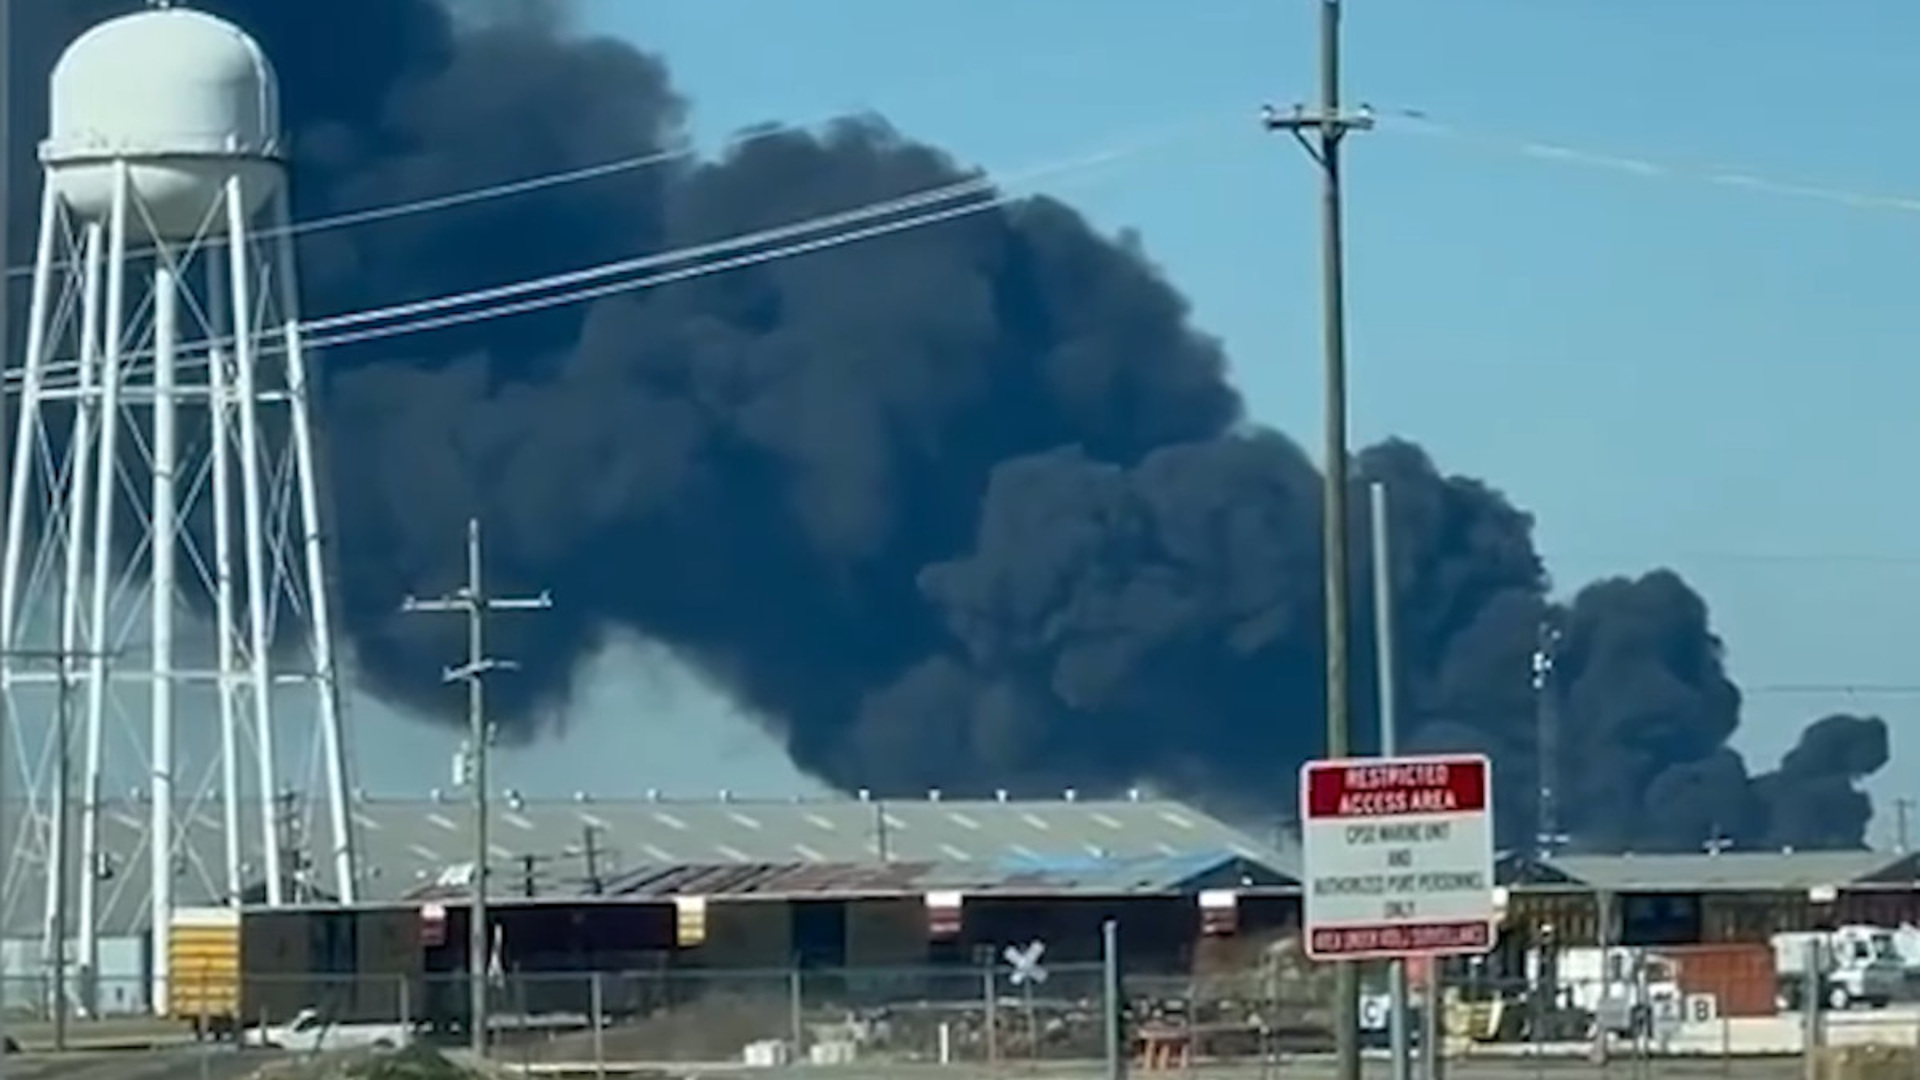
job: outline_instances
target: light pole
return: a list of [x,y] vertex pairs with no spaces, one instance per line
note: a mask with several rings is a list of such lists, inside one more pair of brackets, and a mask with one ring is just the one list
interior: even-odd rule
[[486,617],[493,612],[539,610],[552,607],[550,594],[515,598],[489,596],[484,587],[481,532],[478,520],[470,518],[467,529],[467,582],[454,592],[433,599],[406,598],[401,609],[408,613],[463,613],[468,623],[468,658],[464,664],[444,670],[445,682],[464,682],[467,688],[470,753],[470,783],[474,824],[474,866],[470,888],[468,963],[470,1006],[470,1044],[475,1056],[485,1057],[488,1043],[488,979],[490,975],[488,928],[488,865],[489,852],[488,765],[491,730],[485,713],[484,676],[517,667],[513,662],[487,656],[485,638]]

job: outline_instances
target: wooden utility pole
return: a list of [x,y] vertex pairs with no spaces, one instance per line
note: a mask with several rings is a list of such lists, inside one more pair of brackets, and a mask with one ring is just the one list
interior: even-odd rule
[[[1317,109],[1297,105],[1288,113],[1268,107],[1263,118],[1268,130],[1289,131],[1321,169],[1324,381],[1323,550],[1326,621],[1326,756],[1336,760],[1350,755],[1349,655],[1350,593],[1348,574],[1348,491],[1349,481],[1342,216],[1341,146],[1347,133],[1371,129],[1374,120],[1367,109],[1344,113],[1340,104],[1339,0],[1318,0],[1320,14],[1319,39],[1320,99]],[[1348,961],[1338,965],[1335,1016],[1337,1080],[1360,1080],[1358,969]]]

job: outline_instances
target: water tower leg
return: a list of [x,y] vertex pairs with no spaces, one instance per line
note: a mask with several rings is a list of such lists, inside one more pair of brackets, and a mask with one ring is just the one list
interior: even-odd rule
[[287,372],[309,607],[312,659],[325,773],[334,880],[337,897],[346,904],[357,901],[357,885],[348,804],[347,766],[338,687],[326,559],[306,357],[299,320],[299,283],[289,201],[283,186],[276,198],[273,224]]
[[168,1009],[175,856],[174,801],[174,604],[177,590],[176,555],[178,545],[176,473],[178,456],[176,387],[178,287],[176,272],[163,257],[153,276],[154,348],[152,443],[151,653],[150,780],[150,920],[152,947],[150,1000],[158,1012]]
[[[17,802],[26,810],[19,822],[8,822],[10,844],[4,879],[10,884],[28,881],[35,836],[42,824],[37,765],[18,732],[15,692],[21,681],[15,675],[24,665],[16,652],[28,644],[21,639],[42,608],[43,597],[24,597],[23,564],[41,557],[59,534],[57,520],[64,504],[57,503],[30,543],[25,530],[29,491],[33,489],[34,463],[47,427],[42,418],[49,338],[55,336],[49,324],[54,309],[56,249],[64,236],[64,208],[49,185],[43,195],[30,307],[26,355],[22,373],[21,403],[12,452],[4,566],[0,571],[0,669],[0,693],[5,694],[7,743],[0,750],[24,788]],[[53,874],[46,875],[43,912],[51,912]],[[13,1006],[14,1001],[0,1001],[0,1006]]]
[[242,872],[244,842],[241,827],[242,799],[239,780],[240,745],[239,730],[240,721],[237,643],[238,623],[234,591],[232,472],[232,422],[231,353],[218,339],[231,331],[226,267],[215,251],[210,253],[206,268],[209,319],[211,326],[209,357],[210,418],[209,463],[213,509],[217,686],[226,892],[229,904],[240,905],[245,887]]
[[117,446],[121,417],[120,390],[124,375],[124,348],[127,324],[126,277],[129,220],[132,212],[129,167],[123,162],[115,166],[113,197],[107,230],[106,272],[107,276],[97,420],[99,431],[91,538],[93,542],[90,608],[84,647],[87,651],[87,717],[84,772],[82,779],[82,844],[76,873],[80,889],[79,921],[81,980],[84,985],[97,967],[99,839],[106,715],[109,689],[106,653],[112,643],[109,601],[119,584],[114,562],[114,508],[119,476]]
[[[86,225],[82,342],[75,382],[70,471],[64,496],[59,502],[66,519],[54,527],[64,530],[64,541],[57,658],[57,702],[55,706],[53,750],[56,756],[56,773],[47,828],[48,859],[46,948],[57,969],[64,965],[71,872],[67,825],[70,819],[70,794],[64,773],[71,758],[71,702],[74,677],[71,659],[80,644],[82,566],[87,529],[91,468],[97,420],[95,393],[100,361],[101,299],[104,251],[103,228],[96,222]],[[63,973],[57,972],[56,984],[64,982]]]
[[[30,466],[41,429],[40,414],[53,286],[52,271],[64,216],[61,205],[49,184],[43,196],[30,304],[25,361],[23,366],[19,418],[12,449],[4,563],[0,571],[0,651],[10,652],[24,645],[19,636],[32,612],[22,614],[20,602],[21,566],[23,560],[28,490],[32,480]],[[12,663],[0,665],[7,691],[12,689]],[[3,753],[18,752],[16,745],[7,745]]]
[[228,179],[225,197],[228,220],[230,311],[233,322],[239,423],[249,643],[248,659],[256,742],[266,897],[269,907],[283,906],[286,865],[281,849],[277,795],[277,765],[274,744],[267,609],[268,570],[264,536],[265,492],[259,453],[257,365],[259,361],[253,303],[254,243],[249,225],[243,181],[237,176]]

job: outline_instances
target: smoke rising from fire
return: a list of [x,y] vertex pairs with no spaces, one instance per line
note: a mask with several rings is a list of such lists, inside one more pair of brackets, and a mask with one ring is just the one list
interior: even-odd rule
[[[462,521],[481,515],[501,587],[550,587],[566,602],[536,620],[501,621],[495,636],[525,670],[498,687],[517,736],[536,738],[580,662],[616,630],[659,641],[760,717],[800,766],[842,787],[886,791],[1154,787],[1238,814],[1271,816],[1296,764],[1321,747],[1323,653],[1318,472],[1293,441],[1247,424],[1220,345],[1189,325],[1184,299],[1132,246],[1099,235],[1068,205],[1037,197],[971,218],[573,308],[331,350],[325,394],[344,620],[370,688],[428,713],[454,711],[438,671],[461,648],[456,629],[396,615],[399,596],[445,589],[457,576]],[[1671,571],[1599,581],[1554,604],[1526,515],[1481,481],[1444,474],[1415,444],[1390,441],[1357,455],[1358,474],[1392,486],[1407,741],[1416,749],[1483,749],[1495,755],[1507,839],[1531,834],[1538,749],[1532,655],[1544,624],[1560,631],[1553,682],[1561,825],[1591,848],[1692,849],[1714,834],[1748,845],[1858,846],[1871,808],[1856,784],[1888,760],[1888,729],[1877,717],[1827,716],[1773,771],[1754,776],[1728,744],[1741,710],[1703,600]],[[683,145],[688,110],[661,60],[618,42],[575,35],[551,5],[496,4],[459,21],[433,0],[202,0],[255,32],[279,65],[297,157],[296,202],[302,217],[388,204]],[[488,286],[838,211],[966,175],[948,156],[868,118],[812,133],[775,132],[724,153],[564,188],[311,236],[302,251],[309,313],[320,315]],[[15,130],[44,130],[44,75],[65,40],[127,0],[63,0],[16,5]],[[1371,729],[1364,557],[1357,559],[1356,698]],[[31,221],[37,173],[25,138],[10,162],[14,221]]]

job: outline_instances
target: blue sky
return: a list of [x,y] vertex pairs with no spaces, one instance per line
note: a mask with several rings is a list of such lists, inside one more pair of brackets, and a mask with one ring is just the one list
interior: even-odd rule
[[[1920,601],[1920,517],[1897,462],[1916,449],[1920,312],[1911,301],[1920,211],[1740,187],[1712,177],[1734,171],[1785,183],[1920,199],[1920,151],[1906,133],[1907,104],[1920,98],[1920,6],[1886,0],[1348,0],[1347,94],[1387,110],[1415,108],[1471,138],[1404,121],[1355,138],[1349,157],[1350,330],[1355,441],[1401,433],[1426,445],[1445,468],[1487,478],[1539,518],[1538,538],[1561,587],[1666,563],[1682,571],[1710,599],[1738,680],[1753,688],[1739,745],[1758,766],[1772,763],[1808,716],[1845,709],[1879,711],[1896,725],[1896,763],[1874,786],[1883,808],[1920,774],[1920,747],[1901,747],[1897,733],[1920,696],[1783,692],[1791,684],[1912,684],[1908,606]],[[665,56],[707,140],[755,122],[809,120],[868,108],[967,161],[1004,171],[1060,159],[1202,117],[1211,125],[1057,189],[1106,229],[1138,228],[1153,256],[1194,302],[1196,322],[1225,339],[1255,417],[1317,446],[1319,387],[1315,170],[1292,143],[1258,130],[1256,107],[1310,95],[1315,85],[1313,0],[976,0],[962,5],[863,0],[580,0],[586,22]],[[594,766],[573,739],[506,756],[505,771],[532,787],[788,790],[802,783],[744,721],[689,723],[723,708],[663,666],[628,659],[604,665],[591,700],[642,706],[649,723],[608,721],[592,740],[628,739],[647,767]],[[1529,155],[1527,139],[1658,162],[1657,175]],[[592,701],[575,723],[599,729]]]

